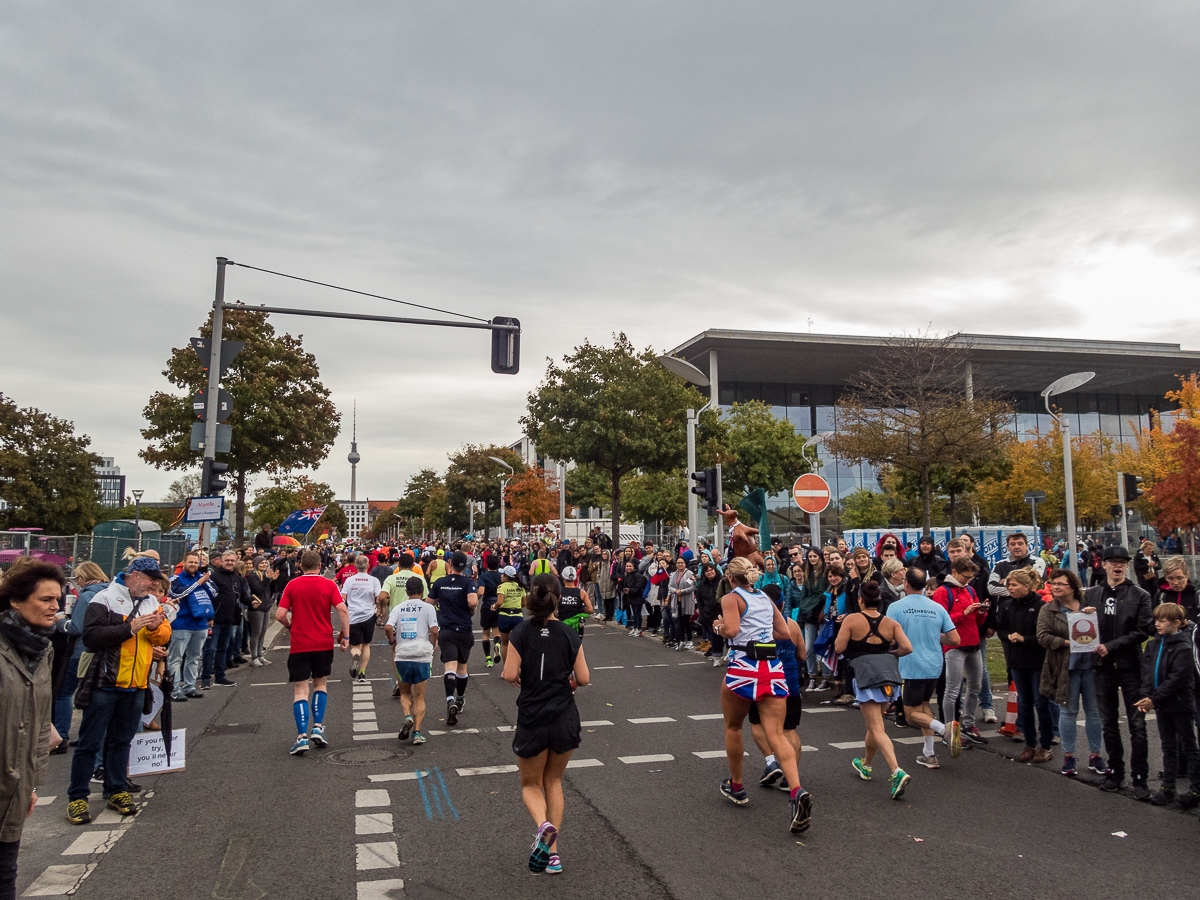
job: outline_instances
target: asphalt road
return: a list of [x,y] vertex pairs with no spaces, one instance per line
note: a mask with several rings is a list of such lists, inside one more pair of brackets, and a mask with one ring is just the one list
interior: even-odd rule
[[[822,694],[808,699],[801,727],[801,779],[814,796],[814,826],[802,836],[789,834],[786,794],[756,786],[763,762],[746,733],[749,806],[737,809],[717,792],[726,771],[718,706],[721,674],[694,653],[668,651],[651,638],[629,638],[623,629],[590,627],[584,643],[594,682],[576,692],[585,734],[567,776],[561,876],[531,875],[525,866],[534,826],[521,802],[511,745],[516,693],[494,670],[473,665],[466,709],[455,729],[445,729],[443,705],[434,702],[424,727],[430,742],[419,748],[399,744],[400,703],[392,698],[381,653],[372,660],[369,687],[351,688],[347,657],[338,653],[326,718],[332,746],[296,759],[286,753],[295,735],[282,646],[271,651],[272,667],[233,670],[238,685],[176,707],[176,727],[188,728],[187,771],[145,777],[144,809],[135,819],[119,821],[111,814],[81,828],[64,820],[70,755],[51,758],[50,781],[23,838],[19,891],[75,891],[79,899],[166,896],[184,900],[286,898],[477,898],[563,896],[590,898],[726,898],[746,893],[767,897],[887,896],[925,900],[968,892],[990,897],[1071,897],[1200,896],[1195,865],[1197,817],[1100,792],[1086,775],[1072,781],[1058,774],[1059,761],[1039,768],[1011,761],[1022,747],[999,737],[931,771],[914,764],[920,743],[897,744],[901,763],[914,777],[902,802],[890,801],[880,759],[875,782],[861,782],[850,766],[864,732],[858,711],[821,708]],[[888,724],[892,737],[915,741],[920,733]],[[1151,724],[1151,775],[1158,770],[1157,734]],[[104,807],[94,793],[93,815]]]

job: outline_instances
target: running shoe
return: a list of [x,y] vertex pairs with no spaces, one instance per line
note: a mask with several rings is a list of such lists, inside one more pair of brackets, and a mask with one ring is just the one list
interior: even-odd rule
[[531,849],[529,860],[529,868],[531,872],[540,873],[545,871],[549,863],[551,854],[550,849],[557,836],[556,826],[549,822],[544,822],[537,831]]
[[314,746],[319,748],[328,746],[328,742],[325,733],[325,726],[321,723],[313,724],[310,737],[310,741]]
[[1112,771],[1107,765],[1103,757],[1098,754],[1089,754],[1088,768],[1097,774],[1104,776],[1110,775]]
[[402,741],[407,740],[412,734],[415,725],[413,716],[409,715],[404,718],[401,729],[398,735],[398,739]]
[[231,680],[227,678],[222,678],[214,681],[214,685],[219,686],[230,686],[228,687],[236,686],[236,681]]
[[101,765],[94,769],[93,775],[90,779],[91,783],[103,785],[105,777],[104,769]]
[[456,697],[456,706],[458,714],[460,714],[464,711],[465,707],[465,695],[461,695]]
[[309,741],[308,736],[303,734],[298,736],[296,740],[289,751],[290,755],[301,755],[309,750]]
[[797,795],[789,801],[791,814],[790,832],[799,833],[808,829],[811,823],[812,805],[812,798],[808,791],[801,789]]
[[140,784],[128,779],[124,787],[125,792],[132,794],[141,793],[143,788]]
[[736,805],[742,806],[748,804],[748,796],[743,787],[736,790],[733,789],[731,778],[722,780],[720,787],[720,793]]
[[368,679],[364,669],[359,669],[357,678],[355,679],[356,683],[368,683],[370,679]]
[[813,692],[817,690],[817,681],[810,678],[806,690],[808,692]]
[[1075,757],[1070,754],[1064,754],[1061,772],[1064,776],[1073,777],[1077,775],[1077,771]]
[[132,816],[137,813],[137,809],[134,803],[133,799],[129,793],[123,791],[115,794],[108,798],[107,807],[115,811],[120,815],[125,816]]
[[906,786],[911,780],[911,776],[906,773],[901,769],[897,769],[892,775],[890,780],[891,792],[891,799],[898,800],[903,796]]
[[69,802],[67,809],[66,818],[70,823],[79,825],[91,823],[92,819],[90,812],[89,803],[85,798]]
[[551,854],[545,870],[547,874],[557,874],[562,872],[562,866],[560,858],[557,854]]
[[500,664],[502,661],[502,655],[501,650],[498,646],[493,648],[493,659],[495,664]]
[[427,740],[423,734],[418,731],[414,731],[412,738],[412,744],[417,745],[424,744]]
[[786,778],[782,778],[776,783],[776,788],[781,791],[790,793],[790,787],[787,782]]
[[956,720],[951,722],[943,736],[943,740],[949,745],[950,749],[951,757],[957,759],[961,755],[962,749],[962,742],[961,727],[959,722]]
[[353,680],[357,678],[359,672],[358,663],[359,658],[356,654],[353,658],[349,671],[350,678]]
[[778,763],[773,761],[765,767],[759,782],[760,786],[769,787],[784,778],[784,774]]
[[934,769],[940,769],[940,764],[936,756],[930,756],[920,755],[915,759],[919,764],[927,768]]
[[457,724],[457,714],[458,710],[454,700],[447,700],[447,709],[446,724],[449,726],[453,726]]
[[872,768],[865,765],[864,761],[860,758],[853,758],[852,765],[862,780],[869,781],[872,779]]
[[492,656],[490,654],[485,657],[485,667],[493,667],[494,663]]
[[982,735],[977,726],[973,725],[965,729],[962,729],[962,736],[973,744],[980,745],[988,743],[988,739]]
[[998,720],[994,709],[990,708],[985,708],[983,711],[983,718],[986,724],[991,724],[996,723]]

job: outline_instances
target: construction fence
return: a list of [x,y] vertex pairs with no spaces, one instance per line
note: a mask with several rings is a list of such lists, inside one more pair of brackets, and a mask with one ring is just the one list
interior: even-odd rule
[[[88,560],[96,562],[109,578],[126,566],[125,554],[128,549],[139,550],[138,535],[133,525],[129,524],[128,529],[114,529],[116,533],[108,535],[87,535],[48,536],[19,531],[0,531],[0,571],[6,570],[21,556],[33,556],[60,565],[69,576],[79,563]],[[182,533],[149,532],[141,534],[140,549],[157,551],[163,568],[171,569],[182,560],[188,545],[188,537]]]

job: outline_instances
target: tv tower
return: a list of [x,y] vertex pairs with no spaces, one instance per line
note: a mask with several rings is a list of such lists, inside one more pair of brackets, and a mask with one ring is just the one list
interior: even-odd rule
[[356,466],[360,462],[361,457],[357,449],[356,436],[356,401],[354,401],[352,424],[352,440],[351,449],[347,458],[351,465],[351,480],[350,501],[356,501]]

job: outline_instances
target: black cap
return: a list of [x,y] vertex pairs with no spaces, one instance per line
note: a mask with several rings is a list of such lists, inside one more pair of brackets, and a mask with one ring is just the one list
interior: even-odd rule
[[1127,562],[1131,561],[1131,556],[1126,548],[1118,546],[1109,546],[1104,549],[1103,560],[1107,561],[1115,559],[1123,559]]
[[455,569],[460,570],[464,569],[467,564],[467,555],[461,551],[455,551],[452,555],[450,560],[451,564]]

